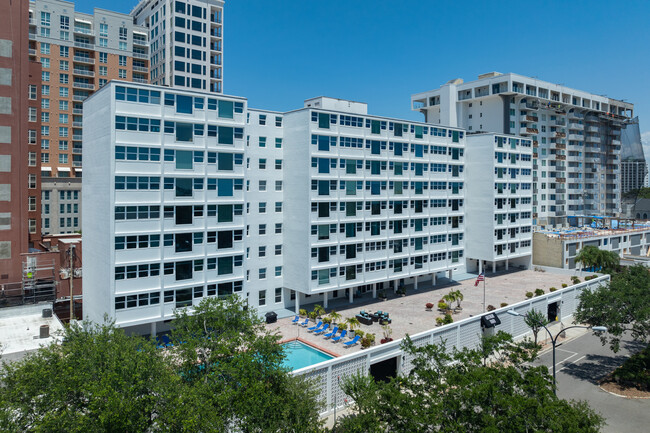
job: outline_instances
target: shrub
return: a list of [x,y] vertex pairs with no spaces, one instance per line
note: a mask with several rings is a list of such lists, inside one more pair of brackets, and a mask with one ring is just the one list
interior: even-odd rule
[[580,279],[576,276],[572,276],[571,279],[574,285],[575,284],[576,284],[580,283]]
[[487,306],[486,310],[489,311],[493,311],[497,308],[495,307],[494,306],[490,304],[490,305]]
[[554,287],[552,287],[548,290],[551,292],[555,292],[557,289]]
[[502,302],[500,305],[501,308],[503,308],[509,305],[507,304],[509,303]]
[[430,303],[426,303],[425,307],[430,310],[431,309],[433,308],[434,304],[429,302]]
[[347,330],[348,328],[348,327],[347,323],[343,322],[338,324],[339,330]]
[[303,316],[301,317],[307,316],[308,313],[306,309],[299,309],[299,316]]
[[438,309],[443,310],[448,310],[449,307],[447,303],[443,301],[440,301],[438,304]]
[[545,293],[543,289],[539,289],[539,288],[535,290],[535,296],[540,296],[544,294]]
[[331,318],[326,316],[327,317],[322,318],[322,322],[325,324],[330,324],[332,323],[332,319]]
[[314,311],[312,311],[308,313],[308,317],[313,320],[315,320],[317,316],[317,313]]
[[443,324],[448,324],[453,323],[453,319],[451,315],[452,314],[446,313],[443,319]]
[[374,344],[375,340],[375,335],[371,333],[366,333],[361,340],[361,344],[362,348],[367,348]]
[[529,291],[527,292],[525,293],[527,294],[525,294],[528,299],[532,298],[534,296],[533,292]]
[[568,284],[566,283],[562,283],[562,288],[564,288],[568,287]]
[[440,326],[444,324],[444,320],[443,317],[436,317],[436,323],[439,327]]
[[365,337],[364,336],[364,332],[361,330],[355,330],[354,333],[355,331],[355,336],[359,336],[361,338]]
[[643,350],[633,355],[614,371],[612,377],[619,385],[627,387],[634,387],[644,391],[650,391],[650,345]]

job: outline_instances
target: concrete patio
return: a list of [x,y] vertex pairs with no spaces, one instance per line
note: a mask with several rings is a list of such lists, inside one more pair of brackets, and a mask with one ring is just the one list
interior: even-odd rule
[[[478,287],[474,286],[475,278],[459,281],[439,280],[435,287],[431,287],[430,282],[418,285],[418,290],[414,290],[412,285],[407,287],[406,297],[397,295],[387,290],[388,300],[373,299],[370,292],[355,300],[351,305],[346,298],[331,299],[326,312],[334,310],[343,316],[341,321],[354,316],[362,310],[373,312],[379,310],[390,313],[393,340],[402,338],[407,334],[413,335],[436,327],[435,319],[444,315],[436,309],[438,301],[451,290],[460,290],[463,294],[462,311],[453,315],[454,322],[466,318],[483,313],[483,282]],[[513,304],[526,299],[525,293],[539,288],[548,294],[550,287],[562,288],[562,282],[571,285],[571,275],[566,273],[541,272],[532,270],[519,270],[488,274],[486,280],[486,305],[492,305],[499,309],[501,303]],[[282,336],[282,340],[291,340],[299,337],[313,346],[322,348],[329,352],[341,355],[360,350],[360,344],[346,349],[341,343],[333,343],[321,336],[314,335],[304,328],[291,323],[293,316],[279,319],[277,323],[266,325],[269,330],[275,330]],[[360,325],[360,329],[365,333],[375,333],[376,345],[383,336],[382,328],[377,322],[370,325]],[[426,311],[425,306],[429,301],[435,305],[432,311]],[[300,306],[310,312],[313,308],[314,304]],[[577,276],[583,281],[588,272]],[[346,337],[343,341],[350,341]]]

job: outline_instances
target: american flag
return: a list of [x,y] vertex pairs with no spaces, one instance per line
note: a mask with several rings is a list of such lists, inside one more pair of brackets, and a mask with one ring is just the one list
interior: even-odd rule
[[483,273],[479,274],[475,282],[475,287],[479,285],[479,281],[480,282],[485,280],[484,272],[481,272]]

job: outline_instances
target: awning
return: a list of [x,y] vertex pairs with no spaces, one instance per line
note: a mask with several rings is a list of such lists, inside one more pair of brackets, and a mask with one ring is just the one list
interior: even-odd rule
[[52,171],[52,168],[50,167],[41,167],[41,171]]
[[82,168],[80,167],[76,167],[75,170],[75,172],[81,172],[82,170]]
[[69,172],[72,170],[68,167],[60,167],[56,170],[65,172]]
[[133,30],[134,35],[135,34],[139,34],[142,35],[147,36],[147,32],[143,31]]
[[87,24],[91,25],[94,23],[91,21],[82,19],[75,17],[74,20],[78,22],[86,23]]

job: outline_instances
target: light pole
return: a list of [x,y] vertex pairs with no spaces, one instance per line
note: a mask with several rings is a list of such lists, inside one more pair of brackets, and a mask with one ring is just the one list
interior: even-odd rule
[[[557,397],[556,367],[556,346],[557,340],[562,333],[569,329],[574,328],[578,328],[591,329],[597,332],[607,332],[607,327],[601,326],[597,326],[593,327],[580,325],[573,325],[563,329],[554,336],[552,334],[545,324],[541,323],[537,323],[544,328],[548,334],[551,340],[552,344],[552,355],[553,369],[552,367],[553,377],[554,393]],[[526,315],[519,313],[514,310],[508,310],[507,313],[513,316],[528,317]]]

